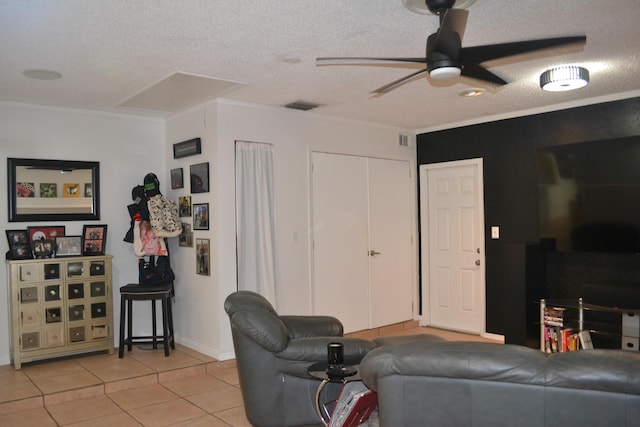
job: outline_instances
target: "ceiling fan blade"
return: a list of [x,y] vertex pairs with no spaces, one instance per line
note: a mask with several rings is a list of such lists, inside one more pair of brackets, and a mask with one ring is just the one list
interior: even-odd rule
[[531,52],[544,49],[577,43],[586,43],[586,36],[574,36],[570,37],[565,37],[524,41],[471,47],[465,47],[461,49],[459,59],[463,64],[474,63],[481,63],[489,60],[502,58],[513,55]]
[[376,89],[371,92],[377,94],[382,94],[390,91],[394,89],[407,82],[413,78],[423,73],[425,73],[429,70],[426,68],[406,76],[392,82]]
[[469,63],[471,64],[467,64],[462,68],[461,75],[472,78],[488,82],[499,85],[504,85],[508,83],[504,80],[498,76],[478,64],[474,63]]
[[368,64],[385,63],[426,63],[427,61],[426,57],[418,58],[405,58],[363,57],[318,57],[315,64],[319,66],[324,65],[356,65],[360,64],[364,65]]

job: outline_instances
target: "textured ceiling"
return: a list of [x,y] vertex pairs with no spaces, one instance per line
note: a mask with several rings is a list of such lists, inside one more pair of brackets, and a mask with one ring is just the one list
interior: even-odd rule
[[[638,96],[640,89],[640,1],[552,0],[513,1],[477,0],[469,8],[469,16],[462,46],[467,46],[573,35],[587,35],[585,47],[556,49],[545,54],[526,55],[485,64],[511,84],[497,88],[463,78],[448,82],[432,82],[426,77],[418,78],[383,96],[372,96],[369,91],[412,72],[417,68],[357,66],[315,66],[316,56],[423,56],[426,37],[438,29],[438,17],[411,12],[398,0],[4,0],[0,2],[0,100],[139,114],[140,105],[130,108],[131,102],[144,99],[144,91],[178,73],[214,79],[213,86],[223,90],[207,95],[279,107],[298,100],[322,105],[314,113],[392,125],[418,130],[513,114],[517,111],[555,109],[559,106],[618,97]],[[564,63],[578,64],[590,69],[591,84],[574,92],[548,93],[539,89],[538,76],[547,67]],[[170,112],[190,105],[192,90],[172,91],[164,87]],[[40,81],[27,78],[21,73],[28,69],[47,69],[63,73],[60,80]],[[484,96],[463,99],[458,93],[475,86],[487,89]]]

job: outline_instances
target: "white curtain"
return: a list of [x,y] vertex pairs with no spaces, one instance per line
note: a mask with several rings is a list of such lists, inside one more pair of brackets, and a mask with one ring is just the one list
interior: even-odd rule
[[238,281],[238,290],[251,290],[261,294],[275,306],[275,287],[277,272],[276,233],[276,215],[273,173],[273,154],[271,145],[252,142],[236,141],[235,146],[236,170],[236,226]]

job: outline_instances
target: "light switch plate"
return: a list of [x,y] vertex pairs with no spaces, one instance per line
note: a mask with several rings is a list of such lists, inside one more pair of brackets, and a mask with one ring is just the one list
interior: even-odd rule
[[491,238],[494,239],[499,239],[500,237],[500,231],[498,226],[492,226],[491,229]]

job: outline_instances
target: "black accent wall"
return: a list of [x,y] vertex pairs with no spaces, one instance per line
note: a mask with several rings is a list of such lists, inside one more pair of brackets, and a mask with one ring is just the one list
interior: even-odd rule
[[[485,213],[487,332],[505,335],[506,343],[536,346],[537,328],[534,324],[538,311],[536,300],[551,294],[567,294],[557,289],[547,288],[547,268],[548,250],[540,243],[538,213],[538,189],[536,165],[536,150],[541,147],[640,136],[640,97],[598,104],[421,134],[417,138],[417,165],[483,157]],[[640,255],[625,262],[630,269],[640,271]],[[500,240],[491,240],[489,230],[492,225],[500,225]],[[558,257],[553,257],[554,268],[557,269]],[[637,278],[638,274],[632,273],[626,276]],[[553,282],[552,287],[563,286]]]

